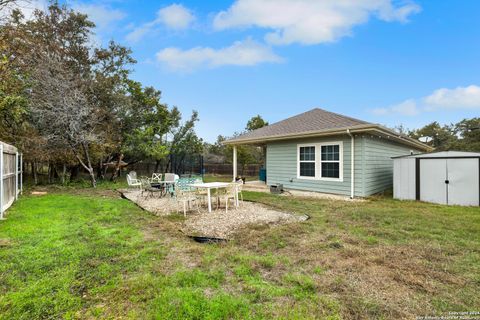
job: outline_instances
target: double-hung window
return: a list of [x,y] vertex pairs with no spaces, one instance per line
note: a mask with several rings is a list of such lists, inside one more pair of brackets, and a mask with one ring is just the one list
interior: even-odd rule
[[342,162],[343,142],[333,142],[329,143],[319,143],[298,145],[298,179],[313,179],[322,180],[343,181],[343,173],[342,175],[343,166]]
[[331,145],[321,145],[321,178],[327,178],[340,179],[340,145],[336,144]]
[[299,176],[303,177],[314,178],[316,177],[316,146],[299,146]]

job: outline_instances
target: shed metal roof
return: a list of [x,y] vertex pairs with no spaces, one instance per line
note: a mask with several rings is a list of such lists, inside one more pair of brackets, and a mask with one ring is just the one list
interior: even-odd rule
[[475,158],[480,157],[480,153],[476,152],[453,151],[440,151],[438,152],[426,153],[410,155],[399,156],[397,157],[392,157],[392,159],[405,158],[452,158],[459,157],[466,158],[470,157]]

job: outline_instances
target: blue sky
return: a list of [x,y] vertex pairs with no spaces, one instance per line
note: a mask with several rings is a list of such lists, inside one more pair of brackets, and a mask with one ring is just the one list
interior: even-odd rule
[[441,123],[449,123],[480,115],[480,0],[405,1],[401,0],[253,0],[219,1],[85,1],[66,1],[70,5],[89,14],[98,25],[96,41],[105,42],[111,39],[130,47],[138,61],[133,76],[137,80],[160,89],[165,103],[178,106],[186,116],[194,109],[199,111],[200,119],[197,129],[199,136],[212,143],[218,134],[227,135],[242,130],[250,117],[259,114],[271,123],[317,107],[392,127],[401,124],[409,128],[416,128],[435,120]]

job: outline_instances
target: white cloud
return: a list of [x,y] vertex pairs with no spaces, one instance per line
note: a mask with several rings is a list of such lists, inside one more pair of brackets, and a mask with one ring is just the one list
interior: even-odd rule
[[101,46],[105,39],[111,36],[112,33],[118,25],[118,22],[124,19],[128,15],[122,11],[117,9],[113,9],[105,5],[101,4],[92,3],[74,2],[72,5],[72,9],[77,12],[87,15],[89,20],[95,23],[95,34],[90,35],[90,41],[93,46]]
[[98,4],[93,4],[75,3],[72,8],[76,11],[80,12],[84,14],[88,15],[89,19],[95,23],[98,30],[102,31],[111,28],[114,23],[118,21],[122,20],[126,17],[126,13],[120,10],[110,8],[104,5]]
[[436,90],[430,95],[424,98],[424,102],[426,105],[428,110],[432,110],[441,108],[454,109],[480,109],[480,87],[475,85],[471,85],[467,87],[459,87],[452,89],[443,88]]
[[283,61],[280,57],[273,53],[270,47],[258,43],[250,39],[243,41],[237,41],[231,46],[218,49],[214,49],[209,47],[197,47],[186,50],[172,47],[163,49],[156,54],[157,61],[173,70],[186,71],[190,71],[203,66],[213,68],[227,65],[242,66],[251,66],[266,62],[273,63],[277,63]]
[[412,116],[416,115],[420,112],[419,111],[417,107],[417,103],[413,99],[409,99],[399,104],[384,108],[377,108],[372,110],[372,113],[376,115],[387,115],[392,114],[401,115]]
[[435,90],[433,93],[425,97],[418,99],[409,99],[397,105],[381,108],[372,109],[371,112],[376,115],[397,115],[414,116],[422,112],[429,111],[434,111],[442,109],[455,110],[471,109],[480,110],[480,86],[472,85],[465,87],[458,87],[453,89],[443,88]]
[[158,11],[154,20],[146,23],[136,28],[132,31],[126,36],[126,40],[130,42],[136,42],[140,40],[147,34],[155,30],[155,28],[162,25],[168,29],[177,30],[183,30],[188,28],[195,21],[195,17],[191,11],[187,8],[180,4],[173,4],[163,8]]
[[421,10],[420,6],[410,1],[404,1],[402,5],[395,5],[392,0],[237,0],[230,8],[217,14],[214,20],[214,28],[218,30],[241,27],[258,27],[274,30],[265,35],[266,42],[277,45],[285,45],[293,43],[299,43],[309,45],[335,41],[342,37],[350,35],[353,27],[365,23],[373,16],[381,20],[389,22],[394,21],[407,22],[410,15],[417,13]]
[[195,19],[194,15],[188,9],[183,6],[179,4],[173,4],[171,5],[159,10],[157,14],[158,18],[157,19],[163,23],[167,27],[173,29],[184,29],[188,28]]

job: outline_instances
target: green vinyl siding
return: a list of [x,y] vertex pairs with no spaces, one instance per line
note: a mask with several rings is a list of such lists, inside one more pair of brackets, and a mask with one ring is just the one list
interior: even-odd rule
[[[324,138],[314,138],[290,140],[268,143],[266,148],[267,152],[267,185],[281,183],[287,189],[311,191],[349,196],[351,192],[351,138],[347,135]],[[390,157],[409,154],[412,149],[384,138],[377,138],[365,135],[357,135],[355,139],[355,164],[354,169],[355,179],[354,183],[355,189],[355,196],[366,196],[383,191],[392,187],[393,179],[393,161]],[[320,143],[336,142],[343,141],[343,181],[332,181],[297,178],[297,150],[299,144]]]
[[[323,138],[290,140],[271,143],[267,144],[267,184],[270,185],[279,183],[283,184],[285,188],[345,195],[350,195],[350,160],[351,154],[350,137],[346,136],[333,136],[335,137]],[[332,181],[305,179],[297,178],[297,144],[336,142],[343,141],[343,181]]]
[[364,181],[364,192],[365,196],[381,192],[388,189],[392,188],[393,184],[393,160],[390,158],[397,156],[408,155],[412,150],[415,154],[420,152],[412,147],[405,146],[387,139],[369,136],[364,136],[365,142],[364,154],[365,168],[362,176]]

